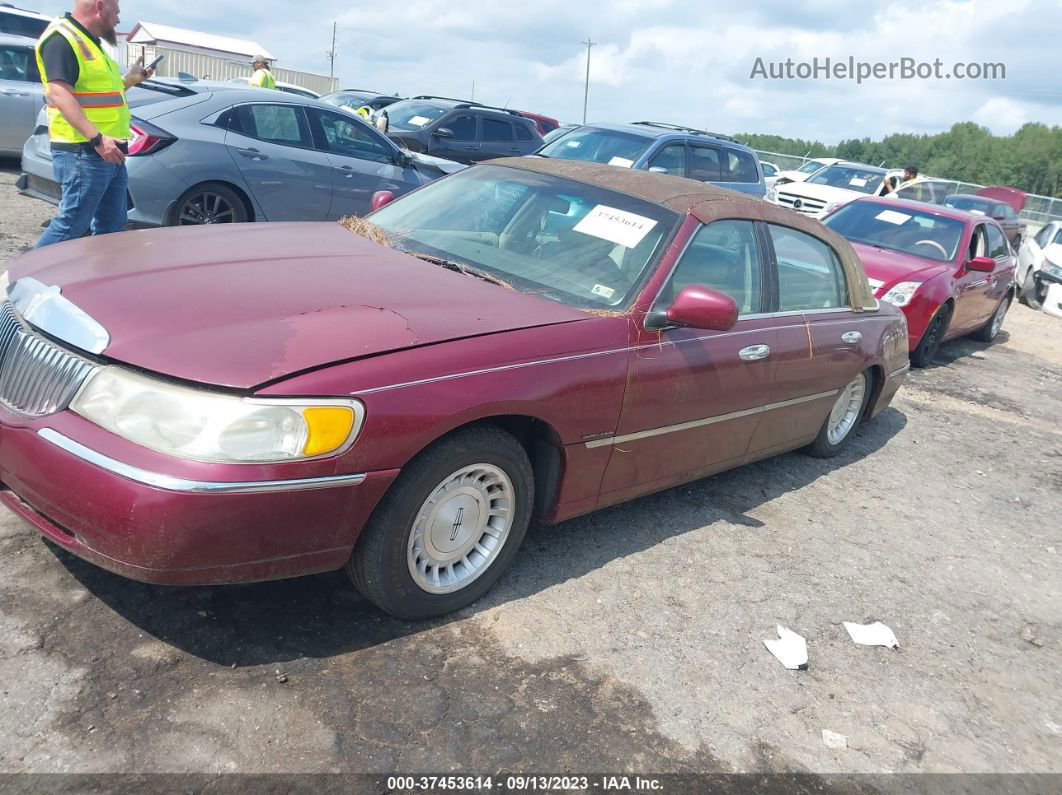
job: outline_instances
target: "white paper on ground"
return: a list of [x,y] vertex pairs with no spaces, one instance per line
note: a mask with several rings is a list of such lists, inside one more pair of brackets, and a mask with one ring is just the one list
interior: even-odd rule
[[614,166],[626,167],[629,168],[633,166],[634,162],[633,160],[617,156],[611,158],[608,164]]
[[603,205],[597,205],[574,227],[575,231],[594,236],[623,246],[629,249],[636,247],[641,241],[657,224],[655,220]]
[[888,222],[897,225],[901,225],[911,219],[911,215],[892,210],[883,210],[875,216],[876,219]]
[[831,749],[840,750],[847,749],[847,738],[846,736],[824,728],[821,733],[823,742],[825,746]]
[[787,668],[793,670],[799,670],[806,669],[808,665],[807,643],[803,637],[778,624],[776,629],[779,636],[778,640],[768,639],[763,641],[768,650]]
[[863,625],[850,622],[843,622],[844,626],[855,643],[860,645],[875,646],[884,646],[890,648],[898,648],[898,642],[892,630],[880,622],[867,625]]

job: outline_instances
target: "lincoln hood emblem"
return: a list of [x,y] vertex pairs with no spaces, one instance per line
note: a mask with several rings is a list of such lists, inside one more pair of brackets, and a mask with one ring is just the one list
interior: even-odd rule
[[109,334],[103,326],[61,294],[61,288],[57,286],[47,286],[32,277],[22,277],[7,288],[7,297],[22,318],[42,331],[79,349],[96,354],[104,353],[110,342]]

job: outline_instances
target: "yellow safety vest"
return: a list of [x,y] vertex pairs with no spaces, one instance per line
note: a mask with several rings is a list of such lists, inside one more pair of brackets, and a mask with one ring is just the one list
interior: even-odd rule
[[[78,62],[79,74],[73,93],[86,116],[103,135],[123,141],[131,138],[129,109],[125,96],[124,80],[117,63],[90,38],[79,30],[65,18],[58,18],[49,25],[39,40],[36,49],[36,60],[46,94],[51,90],[41,54],[41,46],[54,33],[59,33],[69,42]],[[84,143],[88,140],[67,121],[55,105],[48,103],[50,141],[57,143]]]
[[250,85],[270,89],[276,89],[276,83],[270,71],[265,69],[258,69],[249,81]]

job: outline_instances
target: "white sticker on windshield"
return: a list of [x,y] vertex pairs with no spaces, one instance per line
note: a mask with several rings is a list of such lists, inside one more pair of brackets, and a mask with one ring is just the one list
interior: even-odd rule
[[594,236],[623,246],[630,249],[638,245],[657,224],[655,220],[603,205],[597,205],[574,227],[575,231]]
[[849,185],[857,187],[864,187],[867,185],[868,179],[858,177],[854,177],[849,180]]
[[973,214],[984,216],[985,212],[982,210],[974,209],[970,209],[969,212]]
[[892,210],[883,210],[875,216],[876,219],[897,225],[902,225],[912,218],[913,216]]
[[617,156],[612,158],[608,162],[609,165],[629,168],[633,166],[634,162],[633,160]]
[[569,148],[578,148],[581,146],[582,142],[578,140],[568,140],[565,145]]
[[408,124],[418,127],[423,126],[431,121],[429,118],[417,115],[413,117],[408,120]]
[[611,299],[615,293],[615,289],[599,284],[595,284],[591,291],[595,295],[600,296],[606,299]]

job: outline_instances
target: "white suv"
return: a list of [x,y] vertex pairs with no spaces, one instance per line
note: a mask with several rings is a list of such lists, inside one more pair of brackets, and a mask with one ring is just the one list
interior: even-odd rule
[[834,209],[856,198],[868,195],[883,195],[888,192],[884,181],[889,172],[883,168],[862,164],[839,161],[819,169],[803,181],[777,185],[767,196],[768,200],[818,219],[823,217]]

